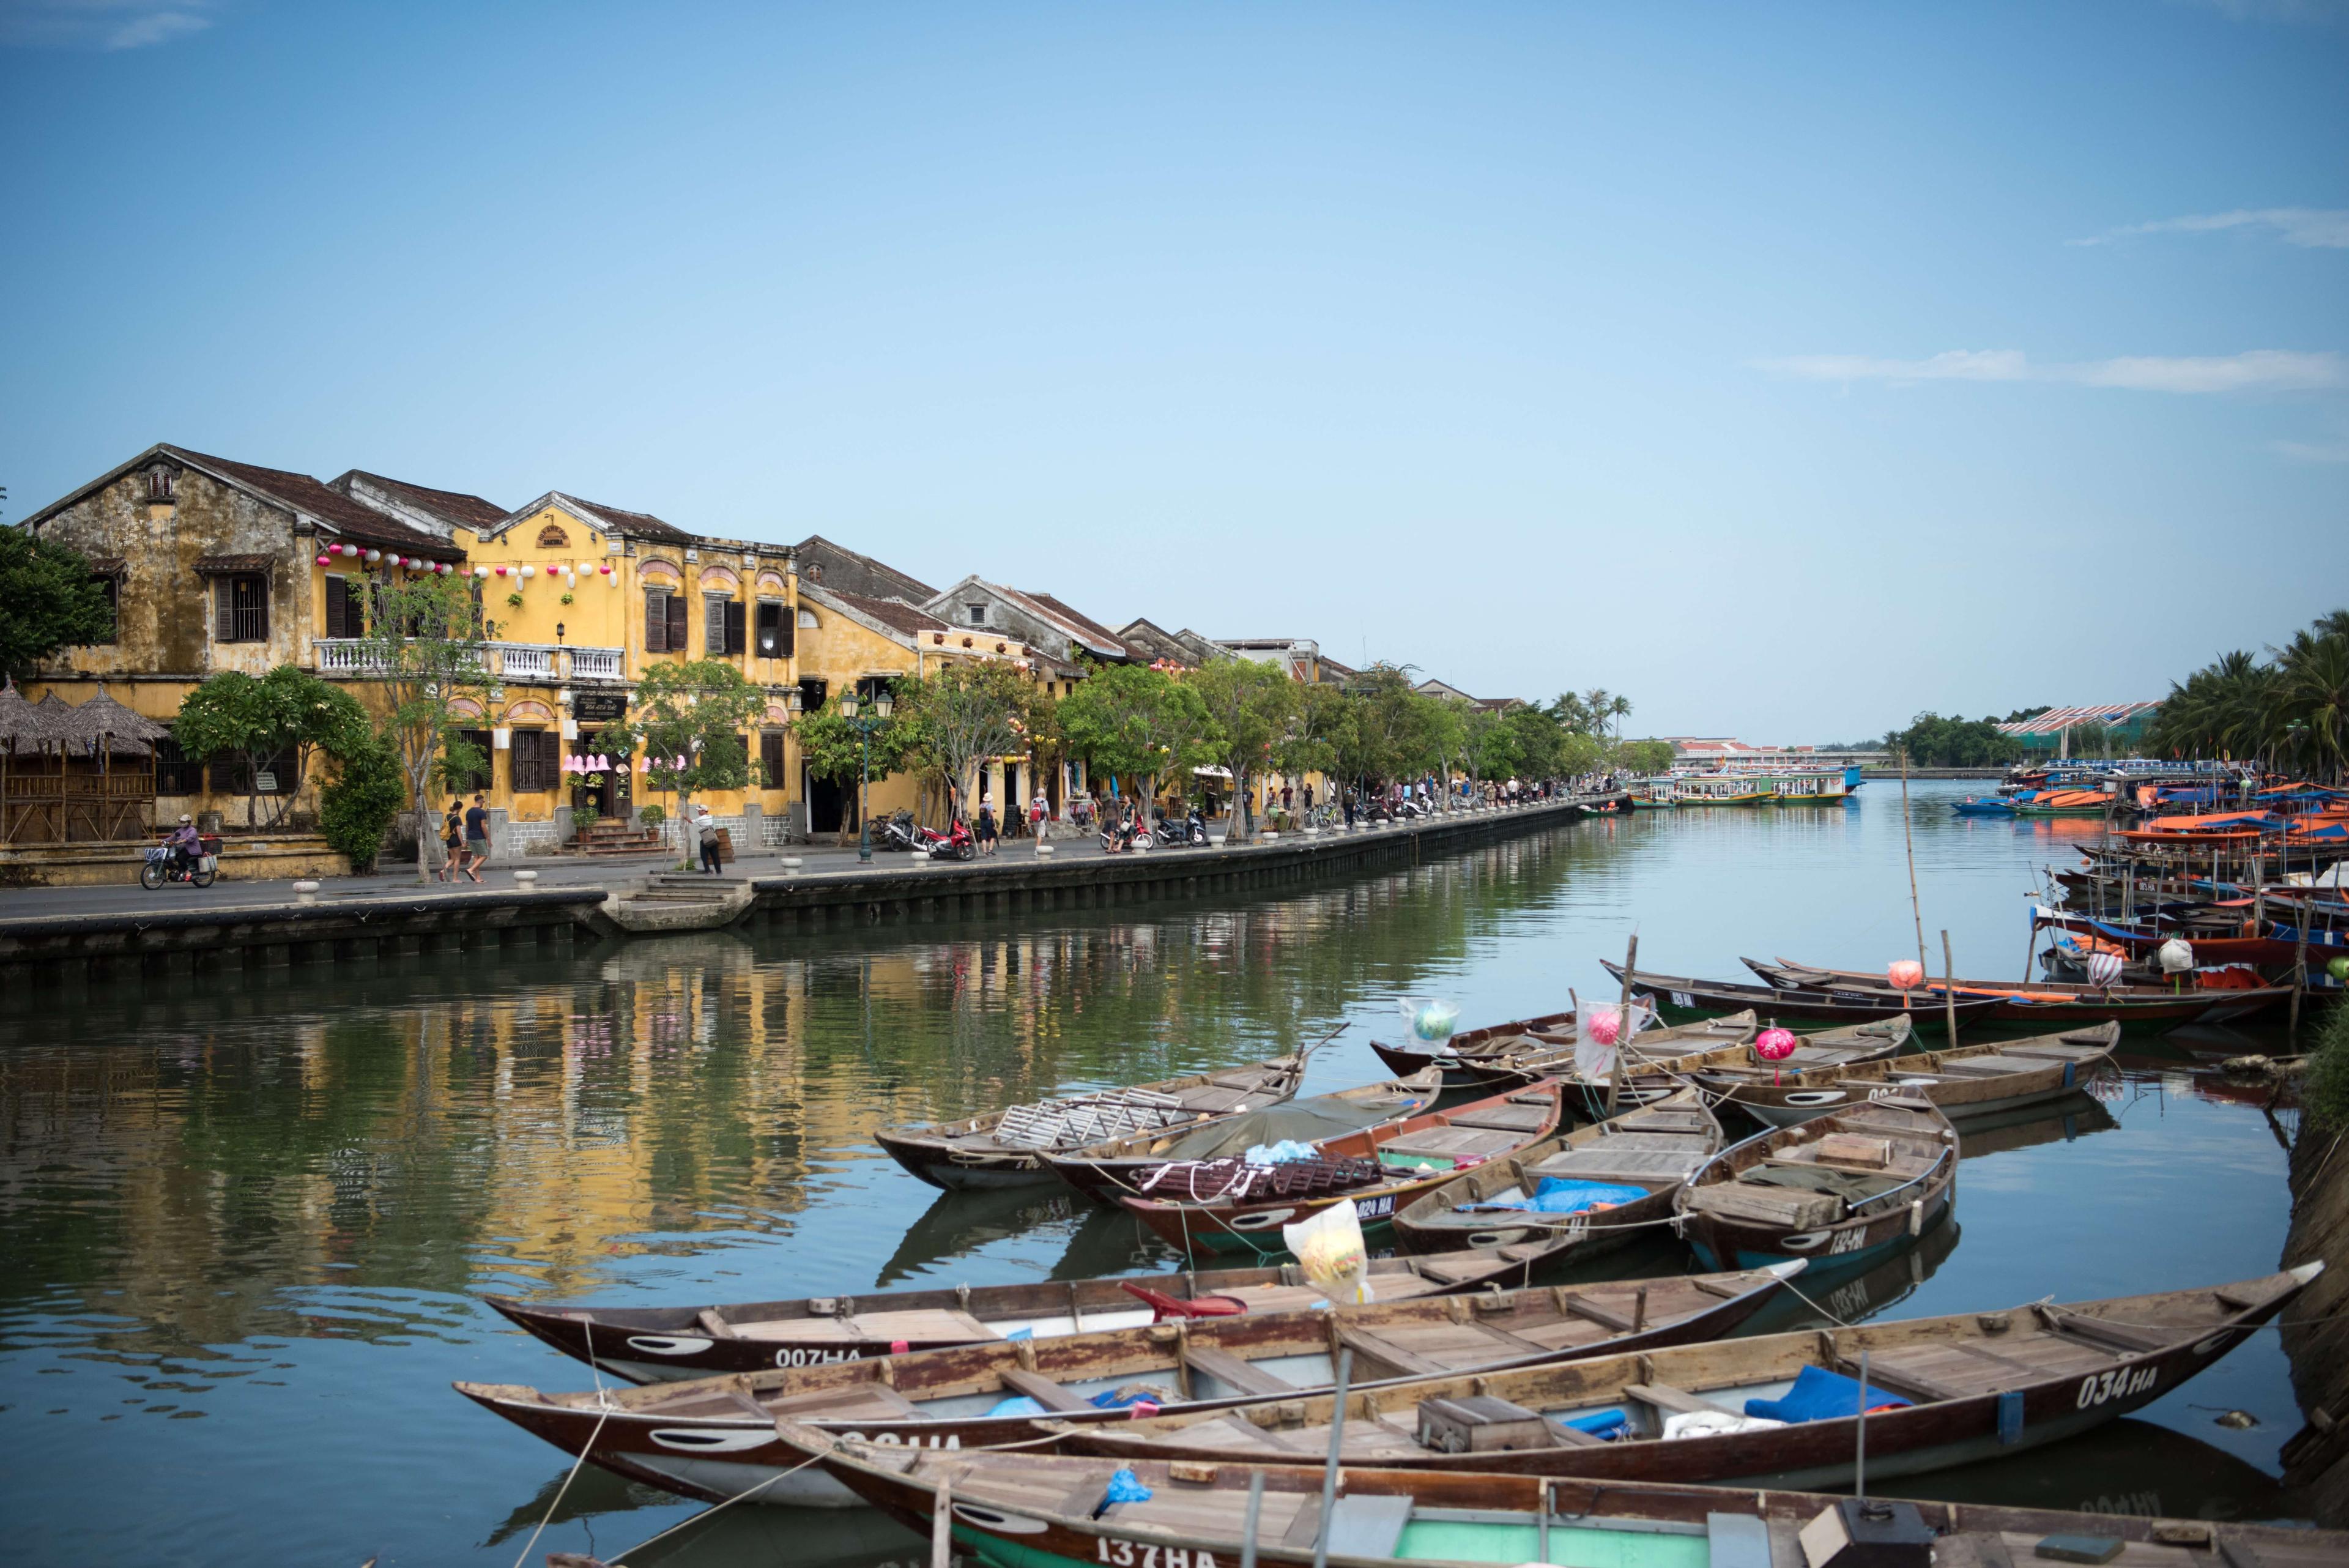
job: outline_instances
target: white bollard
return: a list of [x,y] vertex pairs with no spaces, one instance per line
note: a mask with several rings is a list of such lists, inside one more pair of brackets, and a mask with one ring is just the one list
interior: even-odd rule
[[796,876],[803,866],[803,857],[796,856],[786,856],[781,857],[781,865],[784,876]]
[[1279,836],[1278,830],[1265,829],[1260,832],[1259,836],[1261,841],[1268,843],[1277,841]]
[[1055,847],[1049,840],[1040,840],[1036,846],[1036,854],[1040,858],[1055,853]]
[[539,877],[539,872],[530,869],[521,869],[513,873],[514,881],[520,886],[527,888],[535,884]]
[[926,866],[933,858],[928,849],[918,847],[909,852],[909,862],[916,867]]
[[316,905],[321,884],[313,880],[298,880],[293,884],[298,903],[305,905]]

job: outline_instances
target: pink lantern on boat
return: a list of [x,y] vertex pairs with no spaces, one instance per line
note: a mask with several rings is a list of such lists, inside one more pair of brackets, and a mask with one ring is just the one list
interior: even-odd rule
[[1588,1009],[1581,1029],[1582,1035],[1593,1044],[1604,1046],[1614,1046],[1620,1036],[1621,1010],[1614,1006],[1595,1006]]
[[1764,1029],[1756,1038],[1754,1048],[1757,1055],[1764,1061],[1780,1062],[1790,1056],[1796,1048],[1797,1039],[1794,1033],[1782,1027]]
[[1917,961],[1902,960],[1894,961],[1888,966],[1888,974],[1890,983],[1897,989],[1904,992],[1911,990],[1923,983],[1925,977],[1924,966]]

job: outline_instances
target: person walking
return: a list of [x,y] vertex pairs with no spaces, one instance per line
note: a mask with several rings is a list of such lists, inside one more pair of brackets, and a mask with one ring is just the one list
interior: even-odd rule
[[999,837],[999,831],[991,803],[983,800],[979,809],[977,834],[980,856],[991,856],[996,852]]
[[1047,837],[1050,813],[1050,804],[1046,795],[1040,791],[1035,796],[1030,805],[1030,815],[1032,836],[1040,850]]
[[483,881],[479,871],[489,862],[490,846],[485,794],[476,793],[472,805],[465,811],[463,822],[468,863],[462,869],[477,885]]
[[1340,805],[1345,826],[1350,831],[1355,825],[1357,800],[1356,792],[1350,785],[1343,790]]
[[698,805],[697,810],[697,827],[699,845],[700,865],[704,874],[715,876],[720,874],[720,841],[719,826],[706,805]]
[[440,837],[444,852],[444,859],[437,874],[438,879],[445,883],[451,882],[466,870],[461,796],[452,796],[443,818]]

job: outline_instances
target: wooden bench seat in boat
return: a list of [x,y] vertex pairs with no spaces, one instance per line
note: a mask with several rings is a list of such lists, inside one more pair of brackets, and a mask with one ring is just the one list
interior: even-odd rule
[[875,1381],[845,1387],[757,1400],[766,1418],[791,1414],[795,1419],[891,1420],[920,1417],[921,1409],[893,1388]]
[[1008,1391],[1034,1400],[1047,1410],[1063,1413],[1089,1413],[1096,1408],[1089,1401],[1067,1389],[1052,1379],[1040,1373],[1015,1367],[1002,1370],[998,1374],[1002,1386]]
[[1664,1414],[1681,1414],[1706,1412],[1743,1416],[1743,1412],[1672,1386],[1659,1384],[1627,1384],[1620,1392],[1627,1397],[1648,1405]]
[[1564,1291],[1557,1297],[1560,1305],[1565,1311],[1618,1333],[1627,1333],[1631,1331],[1634,1323],[1630,1314],[1602,1303],[1578,1292]]
[[2042,1308],[2041,1317],[2059,1333],[2096,1342],[2128,1356],[2169,1349],[2182,1339],[2208,1331],[2203,1329],[2150,1327],[2108,1321],[2091,1314],[2057,1312]]
[[1257,1367],[1226,1350],[1186,1342],[1182,1345],[1182,1357],[1194,1372],[1202,1373],[1239,1393],[1269,1397],[1296,1393],[1297,1386],[1268,1370]]
[[1684,1199],[1687,1208],[1736,1220],[1745,1220],[1795,1231],[1814,1229],[1836,1222],[1843,1217],[1844,1200],[1831,1194],[1773,1187],[1739,1180],[1701,1186],[1689,1189]]
[[1620,1137],[1651,1134],[1675,1134],[1707,1136],[1712,1130],[1708,1117],[1702,1113],[1678,1110],[1651,1109],[1620,1119],[1620,1131],[1610,1136]]
[[1551,1177],[1603,1183],[1622,1182],[1643,1184],[1676,1183],[1710,1158],[1702,1144],[1684,1139],[1678,1147],[1656,1149],[1619,1149],[1610,1147],[1616,1140],[1606,1140],[1598,1146],[1563,1151],[1528,1167],[1527,1174],[1536,1178]]
[[[1251,1313],[1295,1312],[1313,1309],[1328,1301],[1327,1293],[1309,1285],[1260,1285],[1237,1287],[1213,1292],[1216,1294],[1245,1302]],[[1376,1281],[1377,1294],[1381,1301],[1400,1299],[1400,1293],[1389,1293],[1387,1278],[1381,1277]]]
[[1377,1146],[1380,1155],[1412,1155],[1447,1158],[1489,1158],[1512,1151],[1524,1144],[1525,1138],[1521,1133],[1454,1125],[1419,1130]]
[[1223,1115],[1250,1100],[1252,1092],[1243,1089],[1216,1086],[1204,1086],[1180,1092],[1177,1096],[1184,1111],[1195,1116]]
[[1449,1372],[1451,1368],[1378,1334],[1354,1327],[1341,1327],[1336,1332],[1340,1344],[1354,1350],[1358,1360],[1366,1357],[1392,1370],[1393,1375],[1410,1376],[1437,1376]]
[[1551,1109],[1545,1096],[1541,1104],[1506,1103],[1500,1106],[1464,1110],[1450,1117],[1450,1126],[1456,1127],[1471,1127],[1529,1133],[1542,1129],[1551,1119]]
[[1441,1322],[1413,1324],[1391,1324],[1376,1336],[1381,1359],[1395,1360],[1382,1352],[1390,1346],[1434,1369],[1428,1376],[1443,1375],[1465,1367],[1514,1358],[1546,1355],[1554,1347],[1509,1331],[1474,1321],[1461,1324]]
[[753,1340],[788,1340],[813,1345],[887,1345],[897,1340],[980,1341],[999,1339],[998,1333],[970,1314],[958,1310],[932,1308],[860,1313],[845,1317],[812,1316],[730,1324],[734,1337]]
[[1941,1062],[1935,1070],[1939,1075],[1974,1078],[2004,1076],[2023,1073],[2045,1070],[2051,1063],[1999,1054],[1961,1058]]

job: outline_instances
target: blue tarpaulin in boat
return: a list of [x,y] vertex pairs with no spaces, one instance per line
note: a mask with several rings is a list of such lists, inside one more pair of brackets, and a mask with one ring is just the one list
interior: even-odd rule
[[[1814,1366],[1804,1366],[1788,1393],[1777,1400],[1748,1399],[1744,1407],[1747,1416],[1794,1423],[1855,1417],[1860,1412],[1859,1384],[1856,1379]],[[1906,1407],[1911,1401],[1872,1385],[1868,1390],[1867,1407],[1872,1409],[1885,1406]]]

